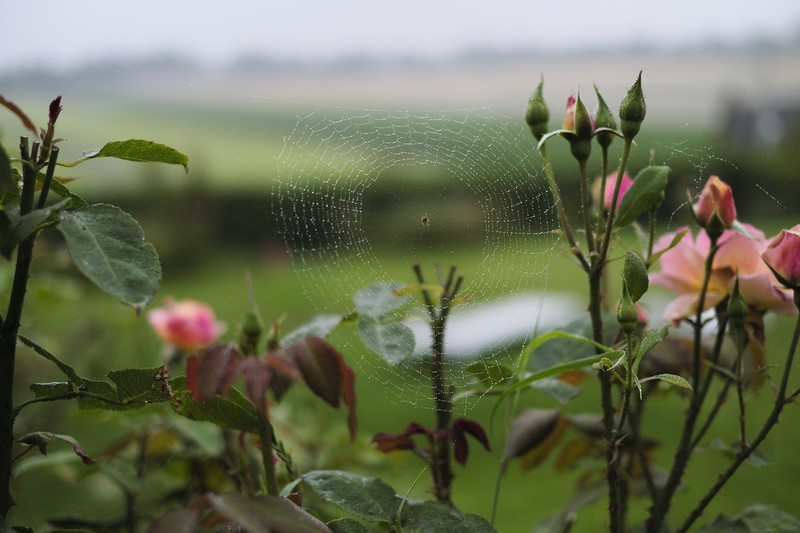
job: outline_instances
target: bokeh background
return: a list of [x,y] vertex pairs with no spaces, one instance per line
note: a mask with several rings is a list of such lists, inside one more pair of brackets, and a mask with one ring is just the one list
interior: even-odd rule
[[[5,6],[0,39],[0,94],[20,104],[38,123],[44,123],[48,101],[62,94],[64,109],[59,124],[64,161],[111,140],[147,138],[176,147],[190,157],[190,172],[157,166],[101,161],[63,174],[79,178],[71,188],[89,200],[117,203],[133,214],[161,253],[165,280],[156,305],[166,296],[198,298],[212,305],[233,334],[248,302],[245,272],[252,272],[257,300],[266,319],[282,318],[286,330],[307,322],[319,309],[310,286],[297,276],[280,233],[272,192],[279,175],[278,159],[299,120],[317,112],[329,116],[393,112],[461,114],[476,111],[506,118],[524,132],[522,117],[529,95],[543,75],[553,128],[560,124],[563,102],[578,90],[593,110],[596,83],[613,110],[641,70],[649,112],[634,160],[639,167],[652,157],[673,167],[672,186],[663,210],[665,230],[689,222],[685,192],[696,193],[708,174],[718,174],[734,186],[741,216],[772,234],[800,219],[797,190],[800,149],[800,3],[788,0],[646,3],[618,0],[599,2],[405,2],[401,5],[361,1],[333,3],[232,1],[224,3],[142,0],[133,4],[42,1],[33,6]],[[41,343],[90,374],[101,375],[111,367],[156,365],[163,356],[162,348],[142,318],[97,294],[71,270],[56,237],[44,241],[24,328]],[[384,393],[382,379],[359,379],[364,442],[350,453],[308,453],[312,466],[354,466],[385,477],[403,494],[420,471],[410,457],[377,457],[366,442],[372,432],[401,430],[411,419],[427,422],[434,417],[425,402],[404,402]],[[792,405],[764,452],[776,465],[761,469],[746,466],[708,511],[709,518],[756,500],[794,511],[800,463],[793,451],[800,436],[800,418]],[[75,470],[44,462],[18,479],[19,521],[34,521],[75,510],[113,513],[124,497],[111,489],[84,486]],[[526,475],[511,468],[500,505],[499,531],[527,531],[570,497],[577,473],[558,474],[547,464]],[[150,415],[123,423],[107,415],[41,408],[20,421],[21,428],[71,431],[91,451],[101,450]],[[492,494],[485,479],[494,479],[499,459],[497,449],[458,474],[455,500],[467,510],[488,516]],[[579,270],[555,252],[546,275],[531,284],[551,295],[574,291]],[[669,440],[680,421],[681,398],[667,396],[649,429],[667,442],[657,452],[669,459]],[[686,484],[699,490],[708,485],[725,460],[720,452],[708,451],[695,461]],[[440,194],[446,184],[435,175],[390,208],[399,214],[414,209],[421,196]],[[386,245],[376,255],[391,275],[411,280],[403,251]],[[30,357],[21,364],[21,381],[56,379],[47,365]],[[9,151],[22,131],[9,113],[0,114],[0,140]],[[604,518],[602,502],[583,512],[575,530],[596,531]],[[552,154],[567,191],[576,178],[565,150]],[[330,411],[316,410],[306,441],[329,432]],[[596,392],[589,383],[570,411],[595,410]],[[768,336],[778,352],[789,326],[778,320],[768,323]],[[379,182],[400,200],[408,189],[402,174]],[[736,419],[731,409],[715,435],[727,438]],[[350,357],[369,360],[364,347],[349,340]],[[676,509],[686,509],[696,491],[680,497]],[[550,406],[551,398],[530,397],[529,405]],[[481,265],[479,245],[466,265]],[[479,405],[470,416],[479,419],[488,411]],[[766,388],[754,406],[769,402]],[[566,202],[574,208],[578,196],[567,194]],[[501,434],[494,432],[495,449],[502,446]],[[4,266],[3,290],[11,279]],[[424,497],[424,482],[413,493]]]

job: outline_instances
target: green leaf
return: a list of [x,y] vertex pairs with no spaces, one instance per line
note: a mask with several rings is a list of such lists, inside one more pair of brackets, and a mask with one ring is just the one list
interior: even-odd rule
[[[546,378],[554,376],[567,372],[581,369],[596,363],[611,356],[613,357],[622,355],[624,352],[618,351],[611,351],[563,363],[541,371],[530,374],[501,393],[492,409],[490,418],[494,418],[495,413],[502,402],[509,395],[525,388],[537,381]],[[592,344],[596,344],[587,339],[583,339]],[[553,333],[564,333],[562,332],[550,332]]]
[[48,207],[34,210],[18,219],[11,227],[2,245],[0,252],[4,257],[10,257],[16,247],[23,241],[32,235],[39,232],[46,227],[54,225],[58,222],[58,216],[61,211],[71,205],[71,199],[65,199],[58,203]]
[[641,361],[648,351],[663,341],[669,335],[669,326],[666,325],[658,329],[650,330],[645,332],[634,358],[632,367],[632,371],[635,376],[638,375],[638,369]]
[[414,333],[407,326],[398,322],[382,323],[369,316],[363,316],[359,321],[357,327],[359,333],[367,346],[378,354],[390,365],[397,365],[412,355],[415,345]]
[[258,416],[253,405],[235,388],[229,389],[226,397],[217,396],[205,403],[197,402],[189,391],[185,389],[185,378],[177,378],[170,382],[176,397],[176,411],[183,416],[193,420],[210,422],[220,427],[253,433],[258,433]]
[[620,201],[618,214],[614,226],[618,228],[623,227],[633,222],[642,214],[648,211],[661,200],[668,181],[669,167],[663,166],[648,166],[638,173],[632,184]]
[[4,148],[0,144],[0,196],[2,195],[13,186],[14,182],[13,174],[9,158]]
[[357,310],[360,314],[378,319],[400,308],[408,302],[410,296],[404,293],[399,295],[395,292],[401,290],[401,284],[394,282],[376,284],[361,290],[354,297],[354,301]]
[[669,384],[693,391],[691,384],[684,378],[680,376],[672,374],[664,373],[647,377],[640,380],[641,383],[654,380],[659,380]]
[[545,378],[531,384],[531,388],[539,391],[554,399],[562,404],[566,403],[580,395],[581,390],[577,387],[556,378]]
[[[715,439],[709,446],[710,448],[722,451],[727,455],[731,457],[738,455],[741,451],[741,446],[739,442],[735,442],[728,444],[720,439]],[[767,466],[771,466],[772,462],[767,457],[759,448],[753,450],[745,461],[746,462],[755,467],[760,468]]]
[[650,257],[649,264],[652,264],[661,257],[661,255],[674,248],[683,238],[690,230],[688,228],[677,232],[666,248],[662,249],[655,253]]
[[117,207],[105,204],[94,204],[77,213],[61,212],[59,228],[66,240],[70,254],[80,270],[101,289],[139,311],[153,298],[160,284],[161,269],[157,254],[153,246],[144,241],[143,231],[132,217]]
[[324,500],[333,504],[347,514],[364,521],[393,523],[399,508],[401,500],[392,488],[377,478],[362,477],[348,472],[338,471],[312,471],[302,476],[302,485]]
[[162,370],[159,366],[154,368],[134,369],[126,369],[109,372],[108,375],[116,390],[116,396],[118,400],[125,402],[142,402],[146,403],[161,402],[169,400],[169,394],[163,389],[164,383],[158,377]]
[[180,164],[188,173],[188,157],[175,149],[168,146],[150,141],[137,139],[130,139],[125,141],[116,141],[105,144],[100,150],[87,152],[82,158],[70,163],[59,163],[59,165],[67,167],[74,167],[90,159],[109,157],[138,162],[156,162],[170,164]]
[[[84,378],[79,391],[92,394],[89,396],[83,396],[78,399],[78,405],[82,409],[126,410],[128,407],[117,400],[117,392],[113,385],[106,381]],[[137,406],[130,406],[134,408],[142,406]]]
[[332,533],[370,533],[370,530],[359,522],[349,518],[346,517],[342,518],[336,519],[327,523],[328,527],[331,529]]
[[[600,343],[597,343],[585,336],[559,330],[554,330],[541,335],[532,340],[523,350],[518,361],[517,374],[520,375],[528,368],[528,361],[534,351],[541,346],[552,341],[563,340],[570,341],[570,343],[576,343],[591,346],[604,352],[608,352],[612,349]],[[552,365],[551,367],[559,365]]]
[[638,254],[631,251],[627,251],[623,271],[623,278],[625,286],[631,299],[636,303],[645,294],[649,286],[649,279],[647,269],[644,262]]
[[713,522],[702,529],[700,533],[770,533],[774,532],[789,533],[800,533],[800,519],[771,505],[753,504],[748,507],[733,517],[718,516]]
[[34,383],[29,386],[29,389],[33,392],[36,399],[53,398],[59,398],[69,394],[75,392],[74,387],[68,382],[51,382],[47,383]]
[[324,339],[332,330],[342,322],[344,318],[340,315],[324,314],[315,317],[309,322],[290,332],[281,339],[282,344],[291,344],[297,341],[313,336],[319,337]]
[[465,367],[466,371],[476,377],[487,390],[513,378],[515,374],[514,370],[510,367],[490,360],[480,360]]
[[85,380],[77,375],[76,371],[70,366],[63,362],[54,355],[26,337],[19,335],[18,338],[21,342],[34,350],[34,352],[56,364],[69,380],[72,385],[76,387],[80,387],[84,384]]
[[401,517],[402,533],[496,533],[495,528],[482,517],[472,514],[463,514],[451,507],[437,502],[425,501],[421,502],[410,502],[404,506]]
[[249,532],[263,532],[322,533],[330,533],[329,529],[321,522],[287,499],[273,496],[263,495],[251,498],[239,493],[216,494],[210,493],[205,497],[212,508],[227,519],[236,523]]
[[[60,178],[53,178],[50,183],[49,188],[54,193],[63,198],[68,198],[72,200],[71,207],[77,210],[83,209],[89,204],[77,194],[71,192],[66,185],[57,180]],[[40,172],[37,176],[37,181],[43,183],[45,180],[45,174]]]

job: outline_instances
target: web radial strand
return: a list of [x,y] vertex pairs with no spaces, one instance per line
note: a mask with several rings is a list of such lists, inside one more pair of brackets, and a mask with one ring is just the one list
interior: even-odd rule
[[[346,113],[320,109],[300,119],[285,141],[272,198],[279,226],[307,296],[319,312],[346,315],[354,310],[353,295],[362,288],[380,282],[414,283],[411,265],[419,261],[429,282],[436,281],[435,267],[444,275],[452,264],[464,275],[463,293],[469,298],[453,308],[446,338],[447,379],[459,388],[471,379],[463,367],[479,358],[508,363],[535,327],[541,297],[547,286],[546,271],[556,244],[556,216],[530,135],[524,128],[504,117],[482,112],[430,113],[363,111]],[[340,334],[336,339],[360,376],[380,380],[388,394],[402,401],[431,404],[430,377],[423,364],[430,351],[430,337],[425,335],[426,317],[422,305],[412,305],[408,324],[416,333],[411,357],[390,366],[364,346],[354,335]]]

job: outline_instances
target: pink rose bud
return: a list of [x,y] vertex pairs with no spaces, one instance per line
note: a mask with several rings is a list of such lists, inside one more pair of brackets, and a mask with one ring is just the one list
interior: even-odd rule
[[693,212],[696,219],[700,226],[707,228],[710,221],[715,214],[725,229],[729,228],[735,220],[737,215],[731,187],[716,176],[711,176],[705,185],[698,201],[693,207]]
[[767,248],[762,255],[762,258],[772,270],[781,283],[789,288],[796,289],[800,288],[800,223],[789,230],[783,230],[769,242]]
[[[604,193],[603,206],[606,211],[610,210],[617,176],[616,172],[608,176]],[[633,179],[626,173],[624,173],[621,181],[616,204],[616,210],[618,211],[620,206],[620,202],[623,196],[633,183]]]
[[148,313],[148,320],[160,338],[166,343],[185,351],[191,351],[214,342],[224,330],[223,326],[216,321],[212,309],[205,304],[189,299],[178,301],[167,299],[163,308],[154,309]]

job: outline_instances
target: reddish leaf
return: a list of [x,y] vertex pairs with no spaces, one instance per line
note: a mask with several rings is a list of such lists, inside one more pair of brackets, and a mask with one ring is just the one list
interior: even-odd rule
[[354,441],[357,433],[356,400],[355,385],[355,373],[344,362],[340,357],[339,363],[340,365],[340,370],[342,377],[342,394],[344,403],[348,409],[348,425],[351,441]]
[[238,352],[234,344],[221,344],[217,343],[203,348],[187,359],[187,385],[193,396],[198,402],[206,402],[212,399],[217,395],[224,395],[237,376]]
[[33,122],[24,112],[21,108],[14,103],[0,96],[0,104],[8,109],[18,117],[26,128],[34,134],[34,135],[38,135],[38,131],[37,128]]
[[265,358],[268,365],[273,371],[270,379],[269,387],[272,391],[276,401],[281,401],[293,383],[301,378],[299,371],[293,361],[285,357],[274,354],[265,354]]
[[318,337],[310,337],[290,345],[285,352],[293,359],[309,389],[333,407],[338,407],[340,401],[342,381],[341,369],[339,362],[343,357],[330,344]]
[[247,396],[253,404],[260,416],[267,418],[267,407],[266,392],[270,385],[272,374],[267,360],[263,357],[246,357],[240,364],[240,370],[245,380],[245,385]]
[[57,96],[51,103],[49,107],[49,126],[54,125],[63,108],[61,105],[61,96]]
[[488,437],[481,425],[474,421],[463,418],[457,418],[451,425],[451,434],[454,445],[454,453],[456,461],[463,466],[466,464],[469,452],[466,434],[471,435],[482,444],[487,451],[490,449]]
[[430,431],[417,423],[411,422],[401,434],[391,434],[382,432],[377,434],[373,437],[372,441],[380,451],[386,453],[394,451],[403,450],[414,449],[415,443],[411,437],[415,434],[430,434]]
[[285,349],[285,353],[294,361],[304,381],[312,392],[334,407],[339,407],[340,397],[348,409],[348,424],[351,440],[355,439],[357,431],[355,380],[355,375],[351,368],[347,366],[342,355],[331,345],[321,338],[312,336],[291,345]]

